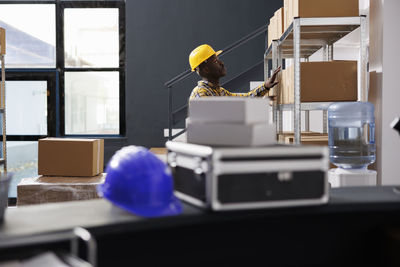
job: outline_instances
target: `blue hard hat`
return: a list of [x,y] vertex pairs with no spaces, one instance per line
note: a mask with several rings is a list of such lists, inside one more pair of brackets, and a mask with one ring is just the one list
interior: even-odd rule
[[173,194],[173,179],[169,167],[161,160],[146,148],[138,146],[127,146],[116,152],[107,165],[106,170],[106,178],[104,183],[98,187],[99,194],[110,201],[117,206],[136,214],[145,217],[153,217],[175,215],[182,212],[182,206],[180,202]]

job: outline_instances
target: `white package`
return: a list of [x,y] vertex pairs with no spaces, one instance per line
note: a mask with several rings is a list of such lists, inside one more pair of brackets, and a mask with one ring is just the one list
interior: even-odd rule
[[227,123],[250,124],[258,123],[267,124],[269,116],[269,99],[242,97],[205,97],[189,101],[189,117],[192,123],[220,122]]
[[221,123],[196,123],[189,121],[187,123],[187,142],[192,143],[208,145],[225,146],[258,146],[276,144],[276,131],[274,125],[265,123],[263,124],[243,124]]

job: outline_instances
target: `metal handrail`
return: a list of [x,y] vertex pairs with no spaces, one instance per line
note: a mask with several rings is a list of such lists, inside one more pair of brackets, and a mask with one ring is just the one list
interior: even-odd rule
[[[171,140],[181,134],[185,132],[185,129],[172,137],[173,115],[177,112],[173,112],[172,101],[172,86],[190,76],[193,72],[189,69],[181,73],[165,83],[164,85],[168,88],[168,106],[169,122],[168,140]],[[223,51],[219,56],[225,55],[229,53],[239,47],[258,36],[264,33],[268,30],[268,24],[262,26],[235,42],[223,49]],[[244,73],[250,69],[247,69],[246,71],[239,74],[232,79],[228,81],[229,82],[235,79],[240,76]],[[178,109],[179,112],[186,106],[183,106]],[[258,65],[259,63],[255,64]]]
[[[223,52],[219,55],[221,56],[225,55],[229,53],[238,47],[260,35],[268,30],[268,24],[259,28],[242,38],[223,49],[222,50]],[[193,72],[189,69],[181,73],[165,83],[164,85],[167,87],[171,87],[175,84],[186,78]]]

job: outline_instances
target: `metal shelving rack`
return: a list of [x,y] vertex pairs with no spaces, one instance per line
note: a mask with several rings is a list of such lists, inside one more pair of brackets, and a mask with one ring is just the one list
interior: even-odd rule
[[277,131],[282,133],[282,112],[285,110],[294,110],[293,114],[294,118],[294,144],[300,144],[301,132],[301,111],[305,110],[305,120],[306,130],[309,130],[309,110],[323,110],[324,133],[327,133],[327,109],[332,102],[308,103],[300,103],[300,96],[301,92],[300,83],[300,59],[307,61],[310,56],[322,49],[325,61],[333,60],[333,44],[340,39],[351,32],[360,27],[360,43],[358,69],[358,101],[367,101],[368,89],[368,49],[367,45],[368,35],[366,28],[366,16],[360,16],[358,17],[337,17],[315,18],[295,18],[291,24],[278,40],[273,40],[271,45],[267,49],[264,55],[264,70],[265,80],[267,80],[270,73],[268,65],[268,60],[272,60],[272,69],[274,70],[283,64],[283,59],[293,58],[294,70],[294,104],[278,104],[274,103],[273,110],[273,119],[277,126]]
[[0,29],[0,54],[1,68],[1,72],[0,101],[0,119],[2,127],[2,151],[0,159],[0,165],[3,165],[4,171],[4,173],[7,173],[7,160],[6,137],[6,120],[5,87],[5,62],[6,46],[5,29],[1,28]]

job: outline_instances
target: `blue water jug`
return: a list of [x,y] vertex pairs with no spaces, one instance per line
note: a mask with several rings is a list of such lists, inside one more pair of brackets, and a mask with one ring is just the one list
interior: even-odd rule
[[375,131],[374,108],[373,104],[368,102],[338,102],[330,105],[328,109],[328,120],[329,130],[328,134],[329,138],[330,160],[332,163],[340,168],[349,169],[366,169],[369,164],[375,162],[375,155],[376,151],[375,140]]

